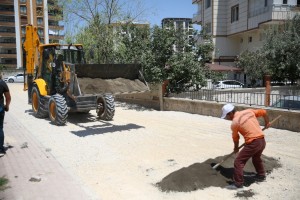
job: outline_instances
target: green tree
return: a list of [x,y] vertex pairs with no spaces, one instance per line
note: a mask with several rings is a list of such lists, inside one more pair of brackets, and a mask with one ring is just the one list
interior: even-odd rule
[[262,49],[268,62],[268,67],[272,72],[272,79],[280,81],[287,79],[292,81],[292,84],[298,79],[300,78],[300,56],[299,52],[300,46],[300,16],[296,15],[293,19],[287,22],[284,26],[282,32],[274,31],[270,32],[264,45]]
[[120,0],[65,0],[63,4],[65,8],[66,28],[67,30],[68,40],[73,39],[72,43],[82,43],[87,53],[86,58],[89,63],[112,63],[119,62],[118,56],[122,55],[122,51],[117,51],[117,48],[122,48],[120,41],[121,37],[119,33],[116,29],[117,24],[120,23],[130,24],[132,21],[140,19],[146,12],[141,2],[137,0],[122,1]]
[[244,51],[241,55],[238,56],[238,60],[236,63],[237,67],[241,68],[251,81],[251,86],[255,86],[256,82],[256,80],[262,80],[264,75],[268,74],[271,75],[271,71],[269,69],[268,60],[266,59],[264,54],[259,50],[255,51],[257,52]]
[[206,59],[199,59],[205,57],[208,61],[208,56],[212,50],[212,44],[206,43],[202,45],[196,45],[196,40],[189,40],[186,32],[172,29],[173,28],[167,30],[155,26],[152,31],[150,46],[149,50],[142,61],[146,78],[149,82],[162,82],[169,79],[169,83],[168,87],[170,92],[179,92],[184,91],[193,87],[197,89],[201,87],[205,84],[206,72],[205,63]]

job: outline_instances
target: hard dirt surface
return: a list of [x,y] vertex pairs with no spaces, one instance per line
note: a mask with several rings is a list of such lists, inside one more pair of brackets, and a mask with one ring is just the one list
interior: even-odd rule
[[[49,119],[38,119],[32,116],[31,105],[27,105],[27,93],[23,91],[23,84],[8,84],[11,90],[12,100],[11,110],[8,114],[24,125],[29,132],[44,146],[45,150],[50,151],[66,170],[81,183],[82,187],[89,188],[93,195],[105,200],[161,199],[172,200],[206,199],[210,200],[219,199],[295,199],[300,199],[300,147],[300,133],[270,128],[265,131],[267,144],[263,159],[269,173],[265,182],[258,183],[251,180],[251,167],[245,167],[247,184],[243,191],[231,191],[223,188],[230,179],[229,175],[233,165],[233,158],[226,160],[216,172],[211,167],[232,151],[233,147],[230,131],[230,122],[218,118],[178,112],[149,110],[139,106],[117,103],[114,120],[109,122],[99,121],[94,110],[87,114],[70,114],[66,126],[59,127],[51,124]],[[6,142],[10,143],[10,137],[6,134]]]

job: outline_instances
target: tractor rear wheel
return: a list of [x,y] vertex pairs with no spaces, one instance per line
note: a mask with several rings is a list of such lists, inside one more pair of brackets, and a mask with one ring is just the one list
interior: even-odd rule
[[68,109],[67,104],[65,99],[62,95],[58,94],[52,95],[49,101],[49,117],[52,123],[53,123],[60,126],[66,124],[68,115]]
[[46,118],[48,115],[47,109],[46,108],[45,101],[42,96],[41,96],[37,87],[35,85],[32,89],[31,95],[32,101],[32,108],[34,116],[36,116],[38,118]]
[[105,95],[98,98],[97,101],[97,106],[96,111],[99,118],[106,121],[109,121],[113,119],[115,111],[115,107],[114,100],[113,96],[110,94],[105,94]]

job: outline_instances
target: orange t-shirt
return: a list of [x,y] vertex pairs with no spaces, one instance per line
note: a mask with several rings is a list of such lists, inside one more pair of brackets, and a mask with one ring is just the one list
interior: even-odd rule
[[260,109],[255,110],[251,109],[245,109],[247,110],[239,111],[235,112],[234,117],[232,121],[231,127],[232,131],[232,137],[234,142],[238,142],[239,140],[239,136],[238,132],[244,137],[245,141],[246,144],[250,144],[253,140],[264,137],[264,133],[260,127],[257,117],[261,117],[266,115],[266,110]]

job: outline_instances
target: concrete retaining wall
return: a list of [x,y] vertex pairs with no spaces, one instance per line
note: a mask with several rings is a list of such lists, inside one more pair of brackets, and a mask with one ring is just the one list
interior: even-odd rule
[[[221,117],[221,110],[224,103],[209,102],[207,101],[191,100],[175,98],[164,98],[164,105],[163,110],[170,111],[177,111],[203,115],[217,117]],[[273,109],[262,107],[258,107],[243,105],[236,105],[236,110],[241,110],[249,108],[255,109],[262,108],[267,110],[270,120],[270,121],[280,115],[282,117],[274,123],[272,127],[280,129],[290,130],[291,131],[300,132],[300,111],[290,111],[279,109]],[[264,125],[263,121],[264,120],[260,119],[262,125]]]
[[[188,99],[176,98],[162,97],[161,91],[157,85],[153,86],[150,86],[151,91],[146,93],[138,94],[117,95],[116,100],[125,102],[138,104],[146,107],[151,108],[158,110],[177,111],[203,115],[216,117],[220,117],[222,107],[225,103],[221,103],[210,101],[192,100]],[[300,111],[291,111],[287,110],[262,107],[255,106],[243,105],[238,104],[236,107],[237,110],[241,110],[249,108],[257,109],[258,108],[262,108],[267,110],[271,121],[279,115],[283,116],[279,120],[272,125],[272,127],[280,129],[290,130],[291,131],[300,132]],[[295,94],[295,90],[299,92],[299,88],[285,87],[272,87],[272,94],[285,94],[296,95],[300,94]],[[263,88],[256,90],[256,92],[264,92]],[[256,89],[252,90],[252,92]]]

